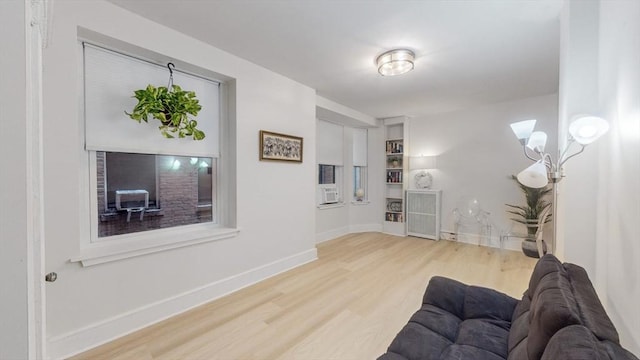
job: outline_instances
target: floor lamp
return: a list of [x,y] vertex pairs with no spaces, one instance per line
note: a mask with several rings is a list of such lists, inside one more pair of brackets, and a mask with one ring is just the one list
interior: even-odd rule
[[[551,181],[553,187],[552,191],[553,195],[553,216],[556,216],[557,208],[557,193],[556,184],[564,178],[563,166],[569,159],[583,152],[585,147],[606,133],[610,129],[607,121],[599,117],[591,116],[580,116],[571,122],[568,129],[569,133],[565,148],[559,151],[559,158],[554,162],[552,156],[544,151],[547,139],[546,133],[539,131],[533,131],[537,120],[526,120],[510,124],[511,128],[523,147],[524,155],[535,163],[518,173],[517,179],[522,185],[532,188],[543,188]],[[557,224],[554,218],[553,227],[552,253],[556,251]],[[577,150],[571,150],[574,143],[580,146]]]

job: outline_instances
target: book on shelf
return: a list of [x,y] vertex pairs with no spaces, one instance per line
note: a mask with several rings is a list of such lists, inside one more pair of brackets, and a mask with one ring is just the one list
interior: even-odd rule
[[393,171],[393,170],[387,172],[387,183],[402,183],[402,171],[400,170]]
[[403,146],[402,142],[398,141],[387,141],[386,146],[386,150],[387,154],[398,154],[403,153]]

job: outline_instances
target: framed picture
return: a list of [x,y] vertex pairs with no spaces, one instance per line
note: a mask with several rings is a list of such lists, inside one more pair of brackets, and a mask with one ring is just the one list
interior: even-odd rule
[[289,135],[282,134],[261,130],[260,133],[260,161],[288,161],[301,163],[303,160],[303,138]]

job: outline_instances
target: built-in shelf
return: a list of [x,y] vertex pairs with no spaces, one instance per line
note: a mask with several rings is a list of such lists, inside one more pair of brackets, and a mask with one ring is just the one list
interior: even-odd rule
[[405,145],[404,138],[404,124],[399,123],[386,126],[385,155],[385,176],[386,190],[384,219],[385,221],[385,232],[387,232],[399,235],[404,235],[404,224],[405,219],[403,194],[404,186],[404,149]]

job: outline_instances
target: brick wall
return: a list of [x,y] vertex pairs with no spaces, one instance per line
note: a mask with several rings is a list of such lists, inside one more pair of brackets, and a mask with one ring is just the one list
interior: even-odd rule
[[[158,190],[157,202],[160,207],[146,211],[141,222],[138,212],[133,212],[129,222],[127,222],[127,211],[121,211],[117,212],[112,208],[105,210],[105,178],[106,160],[104,152],[97,152],[98,211],[99,215],[98,224],[99,237],[103,237],[143,231],[213,221],[213,207],[198,207],[199,177],[200,171],[200,182],[211,182],[211,177],[202,175],[202,169],[197,164],[191,165],[188,157],[157,156],[156,166]],[[180,161],[180,167],[176,169],[172,166],[174,158]],[[215,204],[215,193],[212,200],[208,195],[207,203],[211,199]],[[210,176],[215,176],[214,170]],[[150,196],[150,205],[153,200]],[[201,183],[200,192],[203,187]]]

